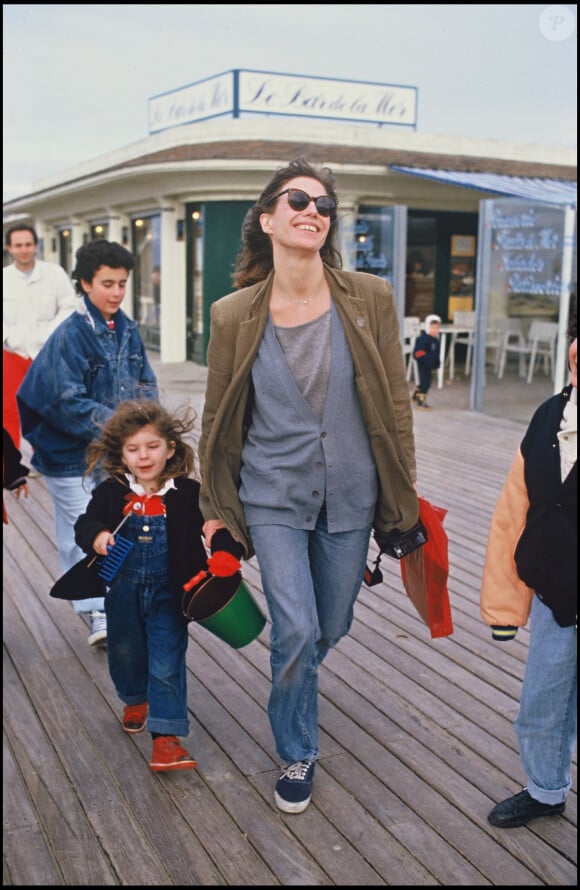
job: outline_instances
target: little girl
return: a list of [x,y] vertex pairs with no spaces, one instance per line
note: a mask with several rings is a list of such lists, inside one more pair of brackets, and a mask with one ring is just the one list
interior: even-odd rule
[[[108,626],[107,650],[110,675],[120,698],[125,704],[121,725],[126,733],[139,733],[146,727],[153,737],[153,752],[149,768],[154,771],[194,769],[197,764],[176,738],[189,734],[186,681],[187,622],[181,607],[184,583],[210,566],[202,538],[203,517],[198,506],[199,482],[189,477],[194,468],[194,449],[182,439],[193,427],[195,415],[186,408],[171,414],[156,401],[123,401],[104,427],[102,437],[88,445],[86,475],[91,475],[98,463],[109,477],[94,489],[86,511],[75,523],[76,541],[85,552],[106,556],[116,539],[112,531],[127,517],[118,534],[133,544],[110,582],[105,602]],[[220,539],[218,546],[240,556],[243,549],[230,537]]]

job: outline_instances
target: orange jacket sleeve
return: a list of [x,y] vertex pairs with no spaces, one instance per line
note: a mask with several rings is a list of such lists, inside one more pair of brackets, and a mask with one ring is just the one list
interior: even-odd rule
[[519,449],[515,456],[498,499],[491,522],[487,545],[480,596],[480,611],[484,622],[491,626],[525,626],[528,620],[534,591],[525,585],[518,576],[514,558],[515,548],[525,526],[529,502],[524,476],[524,459]]

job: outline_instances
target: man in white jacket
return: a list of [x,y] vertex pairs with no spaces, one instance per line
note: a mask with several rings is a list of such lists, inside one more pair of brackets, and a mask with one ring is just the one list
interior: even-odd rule
[[38,237],[34,228],[27,224],[15,224],[6,232],[5,243],[13,262],[3,269],[3,425],[9,432],[17,448],[20,446],[21,434],[16,398],[16,393],[31,363],[53,330],[77,308],[78,298],[70,278],[59,264],[41,261],[36,258],[38,247]]

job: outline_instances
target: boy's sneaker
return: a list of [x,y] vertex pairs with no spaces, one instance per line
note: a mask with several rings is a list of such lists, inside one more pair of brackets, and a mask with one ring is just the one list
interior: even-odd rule
[[125,705],[122,721],[123,730],[128,733],[139,733],[144,730],[146,723],[148,712],[148,702],[129,705]]
[[107,632],[107,621],[105,612],[95,610],[90,613],[90,632],[88,638],[88,642],[89,646],[97,645],[106,646]]
[[178,740],[175,736],[166,735],[157,737],[153,741],[153,751],[150,763],[150,767],[152,771],[166,771],[192,769],[196,767],[197,763],[180,744]]
[[315,761],[301,761],[289,765],[284,769],[276,784],[275,791],[275,802],[279,809],[287,813],[301,813],[306,809],[311,799]]

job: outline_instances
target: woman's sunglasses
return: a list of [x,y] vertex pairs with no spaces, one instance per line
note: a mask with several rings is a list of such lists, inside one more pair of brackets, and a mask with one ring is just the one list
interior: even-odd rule
[[284,194],[288,194],[288,203],[291,208],[296,211],[303,211],[309,206],[310,202],[314,201],[316,209],[320,216],[325,217],[330,217],[336,214],[337,203],[335,199],[330,196],[326,195],[315,197],[310,196],[303,190],[294,188],[290,188],[280,192],[271,198],[266,203],[267,207]]

